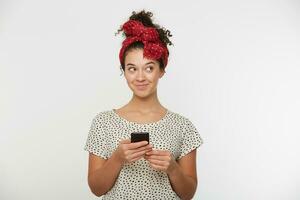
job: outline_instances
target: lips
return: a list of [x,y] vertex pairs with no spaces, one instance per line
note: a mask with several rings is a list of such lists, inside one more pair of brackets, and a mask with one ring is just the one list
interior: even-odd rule
[[148,84],[143,84],[141,85],[134,85],[138,88],[136,89],[142,90],[147,88]]

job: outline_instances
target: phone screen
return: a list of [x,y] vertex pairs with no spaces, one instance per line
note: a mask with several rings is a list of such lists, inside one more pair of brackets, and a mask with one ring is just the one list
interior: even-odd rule
[[149,145],[149,132],[134,132],[132,133],[131,134],[131,142],[147,141]]

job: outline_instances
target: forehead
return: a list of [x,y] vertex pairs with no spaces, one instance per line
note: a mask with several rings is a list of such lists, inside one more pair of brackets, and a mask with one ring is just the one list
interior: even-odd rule
[[143,56],[143,49],[133,49],[126,52],[125,61],[125,65],[130,64],[137,65],[135,66],[143,65],[148,64],[146,63],[153,62],[155,64],[159,65],[159,62],[156,60],[150,59]]

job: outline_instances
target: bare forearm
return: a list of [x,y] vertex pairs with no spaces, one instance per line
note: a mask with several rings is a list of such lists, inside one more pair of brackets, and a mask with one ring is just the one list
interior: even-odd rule
[[100,196],[106,193],[113,187],[121,169],[122,169],[122,163],[118,160],[114,154],[105,162],[105,164],[99,169],[98,169],[92,173],[89,177],[89,186],[91,190],[96,196]]
[[169,179],[171,183],[171,185],[173,189],[180,198],[185,200],[186,199],[190,199],[194,196],[195,190],[196,192],[197,183],[193,178],[184,174],[181,169],[179,165],[177,164],[175,168],[172,172],[168,174]]

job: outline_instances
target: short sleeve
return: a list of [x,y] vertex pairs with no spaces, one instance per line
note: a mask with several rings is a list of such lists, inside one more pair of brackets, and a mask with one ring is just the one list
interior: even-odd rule
[[93,154],[101,157],[105,159],[108,159],[108,154],[105,136],[105,129],[103,125],[103,120],[98,114],[93,118],[89,131],[85,146],[84,145],[84,150],[88,151]]
[[202,144],[203,144],[203,140],[200,135],[198,131],[194,125],[190,120],[186,119],[185,122],[185,127],[183,132],[181,150],[179,157],[178,156],[177,160],[181,158],[192,151],[193,150],[197,148]]

